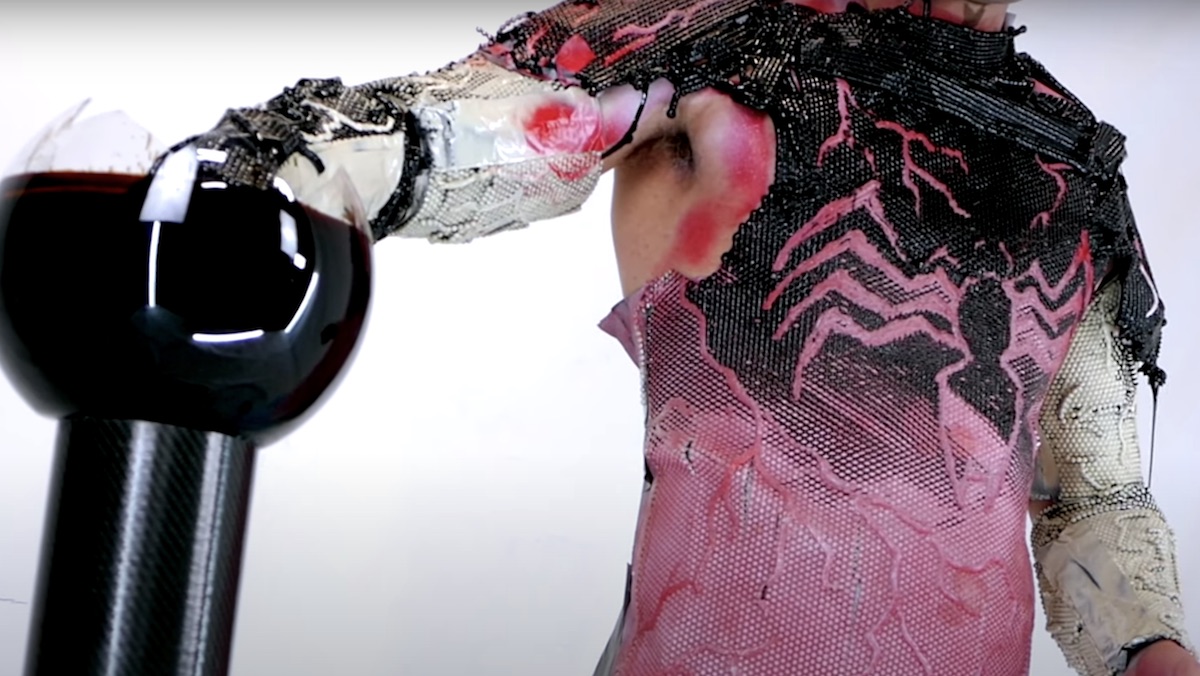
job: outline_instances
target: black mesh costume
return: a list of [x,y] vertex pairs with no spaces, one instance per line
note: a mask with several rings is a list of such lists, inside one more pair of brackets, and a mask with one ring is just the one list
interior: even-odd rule
[[[1015,29],[993,34],[915,17],[902,10],[869,13],[854,6],[845,14],[825,15],[792,3],[744,0],[693,2],[565,2],[502,32],[488,50],[504,64],[538,77],[577,83],[593,93],[627,83],[643,89],[659,76],[673,81],[681,96],[708,87],[719,89],[746,106],[771,113],[780,131],[778,172],[773,202],[786,193],[793,204],[781,205],[791,214],[804,214],[793,205],[798,195],[822,206],[878,177],[892,175],[896,194],[913,201],[937,187],[915,179],[923,169],[903,171],[904,153],[916,155],[929,138],[936,147],[956,151],[933,160],[951,170],[938,176],[954,197],[952,204],[927,198],[928,211],[898,224],[917,259],[942,249],[965,251],[982,238],[988,242],[982,252],[960,258],[963,275],[1020,274],[1038,260],[1057,279],[1075,254],[1077,236],[1038,234],[1040,225],[1072,223],[1089,233],[1092,268],[1102,277],[1122,278],[1121,329],[1155,388],[1166,379],[1155,364],[1164,312],[1146,265],[1119,168],[1125,156],[1124,136],[1092,114],[1033,59],[1014,50]],[[837,154],[822,151],[844,121],[838,113],[840,82],[855,100],[850,125],[869,128],[851,136]],[[577,73],[556,66],[564,45],[583,39],[595,58]],[[743,238],[775,253],[790,232],[774,226],[775,238],[764,237],[749,224]],[[893,146],[891,156],[876,154],[877,168],[854,149],[855,142],[865,150]],[[899,138],[878,121],[897,123],[923,138]],[[968,171],[953,175],[957,154],[976,156]],[[1034,81],[1068,95],[1063,99],[1034,92]],[[957,218],[954,232],[930,227],[933,222]],[[951,213],[967,199],[976,205],[967,215]],[[628,27],[660,26],[658,31],[633,34]],[[1060,246],[1056,254],[1043,247],[1049,238]]]
[[[724,2],[615,4],[568,2],[500,34],[491,52],[512,67],[548,78],[573,78],[590,91],[668,77],[682,94],[712,86],[773,117],[779,135],[776,183],[762,206],[740,229],[718,275],[697,282],[669,274],[617,308],[614,333],[628,341],[644,370],[648,403],[648,485],[633,567],[630,604],[598,673],[721,673],[740,666],[750,673],[1025,673],[1031,601],[1020,529],[1031,482],[1041,404],[1085,308],[1106,280],[1120,285],[1116,325],[1127,352],[1158,388],[1164,378],[1155,363],[1164,311],[1144,259],[1119,169],[1125,150],[1119,132],[1096,121],[1079,101],[1035,91],[1035,82],[1065,92],[1036,62],[1014,51],[1014,31],[990,35],[897,11],[824,15],[788,3]],[[1121,667],[1106,645],[1103,660],[1067,652],[1077,667],[1091,671]],[[1147,493],[1135,489],[1124,509],[1154,507]],[[554,68],[564,53],[583,66],[574,74]]]

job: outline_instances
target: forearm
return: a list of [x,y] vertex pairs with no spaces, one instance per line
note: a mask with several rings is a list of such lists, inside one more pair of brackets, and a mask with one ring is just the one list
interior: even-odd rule
[[603,142],[600,102],[578,88],[563,87],[512,72],[474,56],[431,73],[345,87],[339,80],[304,80],[262,105],[229,111],[215,128],[191,141],[200,152],[201,176],[265,189],[281,178],[299,201],[338,217],[360,206],[377,239],[390,234],[428,238],[438,241],[463,241],[566,213],[579,207],[594,188],[601,170]]
[[1074,668],[1087,675],[1123,673],[1133,651],[1157,640],[1170,639],[1187,647],[1172,532],[1141,478],[1136,430],[1134,368],[1126,347],[1116,338],[1113,322],[1119,300],[1116,286],[1103,289],[1081,324],[1063,366],[1048,392],[1041,418],[1042,440],[1032,543],[1049,629]]
[[[601,91],[584,87],[570,69],[587,65],[563,46],[578,41],[562,23],[572,3],[565,3],[506,26],[498,37],[469,57],[433,72],[349,86],[336,79],[304,80],[263,104],[229,111],[213,129],[177,146],[172,153],[195,153],[181,163],[199,165],[199,178],[267,189],[282,187],[307,205],[337,217],[369,221],[375,239],[394,234],[440,241],[464,241],[572,212],[591,194],[605,165],[606,152],[627,141],[645,102],[633,91]],[[585,15],[573,27],[586,31],[593,27]]]
[[[637,3],[600,3],[569,0],[510,24],[472,57],[433,73],[347,87],[335,80],[305,81],[263,105],[231,111],[214,130],[194,139],[196,147],[213,151],[198,159],[203,177],[267,187],[281,177],[299,198],[335,216],[356,210],[356,192],[376,238],[391,234],[425,237],[438,241],[462,241],[573,211],[590,194],[604,168],[619,160],[618,148],[627,150],[650,99],[671,117],[678,98],[703,86],[699,79],[681,80],[673,69],[688,59],[710,60],[720,55],[732,78],[744,65],[724,49],[729,33],[746,30],[747,14],[760,5],[754,0],[647,0]],[[671,102],[653,101],[650,84],[662,78],[671,81]]]
[[1034,528],[1033,541],[1041,591],[1050,631],[1074,668],[1087,675],[1122,673],[1133,651],[1157,640],[1168,639],[1190,648],[1185,634],[1172,532],[1144,486],[1130,486],[1124,491],[1097,499],[1053,506],[1039,517]]

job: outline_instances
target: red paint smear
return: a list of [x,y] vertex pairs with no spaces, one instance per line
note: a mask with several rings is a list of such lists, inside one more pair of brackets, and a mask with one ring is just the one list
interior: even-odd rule
[[703,203],[694,208],[685,216],[680,225],[680,232],[674,253],[676,257],[693,266],[702,264],[707,258],[714,245],[718,241],[725,229],[725,214],[720,213],[720,203]]
[[692,266],[700,266],[707,262],[722,239],[748,218],[768,191],[772,178],[772,142],[767,115],[738,107],[730,123],[724,127],[727,132],[719,143],[719,158],[714,158],[726,171],[726,192],[712,199],[705,200],[693,207],[681,221],[672,255],[677,260]]
[[595,53],[585,39],[579,35],[574,35],[561,46],[555,58],[555,63],[561,69],[573,73],[579,73],[597,58]]
[[568,182],[580,181],[590,175],[594,168],[593,163],[579,161],[579,154],[600,151],[604,144],[598,108],[587,104],[577,106],[565,101],[550,101],[538,107],[525,122],[526,140],[530,147],[540,154],[548,156],[554,160],[548,165],[557,177]]
[[602,143],[600,132],[600,118],[597,110],[586,106],[576,106],[564,101],[551,101],[538,107],[524,124],[527,142],[535,151],[545,155],[582,153],[600,150]]

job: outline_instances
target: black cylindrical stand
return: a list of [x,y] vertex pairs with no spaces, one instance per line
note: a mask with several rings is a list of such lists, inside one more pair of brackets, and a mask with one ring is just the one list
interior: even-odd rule
[[112,157],[139,157],[143,150],[114,138],[60,137],[61,121],[44,131],[70,169],[26,174],[0,180],[0,368],[35,411],[61,421],[25,672],[26,676],[224,676],[228,671],[243,543],[256,448],[276,441],[303,423],[331,391],[353,356],[369,312],[372,241],[368,224],[340,221],[299,203],[280,178],[269,190],[206,179],[227,154],[184,146],[167,154],[156,172],[142,176],[77,170],[78,162],[109,166]]
[[25,676],[223,676],[228,670],[245,527],[252,484],[255,450],[250,442],[235,437],[147,422],[103,420],[83,417],[60,422]]

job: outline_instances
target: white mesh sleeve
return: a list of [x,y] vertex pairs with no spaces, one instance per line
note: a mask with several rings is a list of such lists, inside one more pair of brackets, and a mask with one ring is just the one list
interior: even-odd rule
[[1130,651],[1157,639],[1172,639],[1190,648],[1185,633],[1172,533],[1142,480],[1136,431],[1134,362],[1116,335],[1115,319],[1120,296],[1117,284],[1102,289],[1079,326],[1067,356],[1046,397],[1040,421],[1041,439],[1034,499],[1051,501],[1051,506],[1035,517],[1032,540],[1040,589],[1050,631],[1073,668],[1088,676],[1124,673]]
[[390,234],[460,242],[578,210],[597,185],[603,166],[604,135],[600,100],[580,88],[515,73],[476,55],[432,72],[346,87],[338,79],[303,80],[264,104],[229,111],[215,128],[174,148],[174,154],[190,145],[198,148],[202,177],[266,189],[282,186],[306,205],[337,217],[356,212],[369,221],[376,239]]
[[[278,172],[302,202],[331,213],[340,213],[339,193],[327,184],[339,169],[346,169],[363,202],[377,236],[388,234],[459,243],[569,213],[579,208],[596,187],[602,169],[600,103],[584,91],[514,73],[477,56],[427,74],[388,79],[352,88],[371,98],[388,102],[404,113],[404,125],[368,127],[331,105],[318,109],[330,121],[316,133],[306,133],[307,151],[321,160],[320,172],[308,155],[292,154]],[[332,132],[350,125],[349,133]]]
[[472,59],[421,78],[409,78],[409,82],[420,87],[410,104],[428,152],[429,165],[423,174],[416,211],[396,233],[402,236],[426,237],[434,241],[462,241],[566,214],[578,209],[594,189],[602,172],[600,103],[581,89],[566,87],[516,74],[481,59]]

